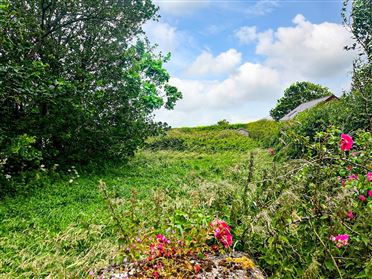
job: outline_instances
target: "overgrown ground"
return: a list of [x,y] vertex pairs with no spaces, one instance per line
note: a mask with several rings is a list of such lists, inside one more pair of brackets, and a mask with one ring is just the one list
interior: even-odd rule
[[207,213],[210,217],[201,220],[204,221],[229,209],[212,210],[210,204],[218,200],[218,191],[229,191],[241,187],[242,176],[240,170],[247,168],[249,152],[253,150],[257,153],[257,164],[264,166],[270,164],[271,159],[266,150],[260,150],[254,141],[231,131],[221,130],[208,135],[201,145],[188,140],[189,147],[177,152],[177,146],[171,150],[143,150],[127,163],[106,165],[88,170],[80,170],[79,177],[72,171],[70,175],[64,175],[39,188],[30,190],[28,194],[5,198],[0,201],[0,278],[23,278],[39,277],[59,278],[82,277],[92,270],[96,270],[121,259],[116,256],[121,249],[118,242],[118,229],[108,209],[107,204],[98,187],[100,179],[105,181],[113,201],[122,208],[121,215],[123,222],[133,214],[138,226],[135,230],[158,225],[159,218],[164,225],[177,212],[185,212],[189,214],[191,210],[199,210],[198,214]]

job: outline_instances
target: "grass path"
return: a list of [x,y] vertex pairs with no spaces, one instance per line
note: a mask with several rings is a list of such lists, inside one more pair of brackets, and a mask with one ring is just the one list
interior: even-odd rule
[[201,181],[217,181],[226,180],[232,168],[238,164],[245,164],[249,155],[236,152],[224,152],[216,154],[198,153],[184,153],[172,151],[160,151],[154,152],[142,151],[127,164],[116,166],[105,167],[95,174],[82,173],[80,178],[69,184],[68,179],[58,181],[44,188],[34,190],[30,195],[7,198],[0,201],[0,278],[62,278],[81,277],[93,267],[97,268],[105,266],[118,250],[116,230],[97,186],[100,179],[104,180],[120,199],[125,200],[129,198],[132,189],[136,189],[139,198],[144,202],[150,197],[154,189],[175,189],[183,185],[197,185]]

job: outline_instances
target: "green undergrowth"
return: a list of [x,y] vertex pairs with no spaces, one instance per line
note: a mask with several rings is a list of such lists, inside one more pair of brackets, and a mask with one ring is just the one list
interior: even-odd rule
[[[170,200],[166,203],[175,205],[169,211],[169,219],[177,208],[190,212],[195,198],[190,193],[195,190],[195,195],[215,185],[224,185],[221,189],[237,181],[238,177],[234,175],[234,169],[242,168],[247,165],[248,155],[248,145],[243,147],[247,152],[238,150],[215,153],[187,151],[142,151],[126,164],[105,164],[90,171],[84,170],[49,181],[47,185],[34,189],[26,194],[3,198],[0,202],[0,278],[39,278],[48,276],[51,278],[80,277],[92,270],[96,270],[114,262],[121,248],[118,244],[118,229],[107,208],[107,204],[98,188],[99,180],[105,181],[114,201],[122,206],[122,218],[127,219],[126,212],[135,191],[136,199],[142,209],[138,215],[141,220],[141,227],[150,227],[156,225],[158,218],[163,218],[163,222],[167,223],[166,217],[154,216],[156,199],[163,196]],[[270,162],[269,155],[262,151],[261,162]],[[209,211],[202,204],[197,205],[202,212]],[[251,148],[257,146],[250,141]]]

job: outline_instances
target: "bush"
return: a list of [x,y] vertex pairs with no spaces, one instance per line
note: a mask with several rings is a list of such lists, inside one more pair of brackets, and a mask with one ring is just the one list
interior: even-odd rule
[[[294,165],[283,173],[284,169],[279,176],[272,176],[258,188],[249,187],[252,204],[249,208],[251,214],[249,223],[245,224],[247,231],[244,239],[245,247],[260,258],[260,265],[272,276],[276,278],[337,278],[343,276],[347,278],[369,278],[372,270],[371,251],[369,244],[370,225],[367,220],[371,219],[372,195],[371,178],[368,178],[369,160],[372,155],[372,139],[370,133],[359,131],[355,136],[353,149],[349,151],[340,151],[340,130],[333,128],[324,133],[318,133],[315,138],[316,142],[308,145],[309,155],[300,164]],[[347,235],[349,242],[337,242],[336,235]]]
[[206,152],[237,151],[247,151],[259,146],[255,141],[248,137],[240,134],[234,130],[221,130],[213,128],[209,130],[191,129],[181,129],[174,129],[168,132],[168,134],[163,136],[153,138],[148,141],[146,148],[154,150],[164,149],[168,150]]
[[264,147],[269,147],[273,145],[278,139],[280,131],[280,128],[284,125],[282,124],[284,123],[275,121],[262,119],[264,120],[260,120],[253,122],[248,123],[246,126],[247,129],[251,138],[257,141]]

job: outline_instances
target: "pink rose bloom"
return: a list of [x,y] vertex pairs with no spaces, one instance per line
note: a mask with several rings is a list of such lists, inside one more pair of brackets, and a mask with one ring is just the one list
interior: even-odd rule
[[347,215],[347,216],[350,220],[354,218],[353,212],[350,210],[349,210],[346,215]]
[[370,181],[372,181],[372,172],[368,172],[367,176],[367,180]]
[[227,248],[232,245],[233,242],[232,241],[231,229],[230,228],[225,221],[221,220],[215,220],[210,224],[214,231],[214,235],[217,240],[219,241]]
[[365,202],[367,200],[365,196],[364,195],[360,195],[359,198],[362,202]]
[[347,234],[339,234],[339,235],[335,237],[333,236],[330,237],[330,240],[336,243],[336,247],[339,248],[344,247],[342,246],[346,246],[348,245],[349,237]]
[[368,193],[368,197],[372,198],[372,190],[369,190]]
[[350,174],[352,175],[348,176],[348,180],[350,181],[354,180],[358,180],[359,176],[358,178],[358,175],[354,174]]
[[341,134],[341,140],[340,149],[343,151],[348,151],[352,148],[353,144],[353,140],[352,137],[346,134]]

